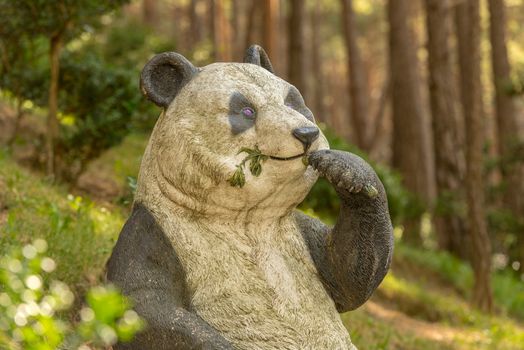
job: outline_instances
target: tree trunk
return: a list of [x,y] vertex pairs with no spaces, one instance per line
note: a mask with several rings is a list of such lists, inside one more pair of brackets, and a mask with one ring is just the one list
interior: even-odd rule
[[471,244],[470,258],[474,272],[475,282],[473,294],[473,303],[483,311],[491,311],[493,305],[490,281],[491,247],[486,225],[484,209],[484,195],[483,160],[482,149],[483,145],[482,112],[480,36],[481,30],[480,23],[479,0],[466,0],[456,6],[457,35],[459,51],[459,61],[461,76],[461,89],[463,113],[465,118],[466,136],[466,171],[465,184],[467,196],[469,233]]
[[358,39],[357,28],[353,9],[352,0],[341,0],[342,9],[343,29],[346,45],[348,64],[348,74],[349,90],[351,109],[351,119],[355,133],[357,146],[366,152],[370,152],[370,141],[371,143],[369,124],[369,106],[368,87],[365,70],[361,57],[359,48],[357,42]]
[[243,57],[244,51],[242,47],[243,43],[242,42],[243,37],[241,35],[242,31],[241,26],[241,19],[242,13],[240,4],[238,0],[231,0],[231,11],[232,17],[231,15],[232,47],[232,61],[241,61]]
[[314,9],[311,13],[311,27],[312,37],[311,35],[312,46],[311,61],[313,70],[312,73],[314,77],[313,92],[314,96],[313,103],[313,110],[315,117],[318,122],[326,122],[324,103],[323,101],[325,88],[323,70],[322,50],[321,50],[323,39],[321,35],[322,8],[320,2],[316,1]]
[[18,97],[17,98],[16,111],[14,124],[12,132],[7,141],[6,144],[9,148],[11,148],[16,140],[21,122],[24,114],[23,103],[24,99],[21,97],[19,93],[18,93],[14,95]]
[[[429,133],[425,124],[425,118],[420,91],[418,64],[416,53],[415,38],[409,25],[409,0],[388,0],[388,16],[390,25],[389,36],[390,66],[393,116],[393,165],[401,172],[406,188],[414,194],[421,205],[423,202],[428,203],[432,200],[432,192],[434,188],[434,181],[430,163],[431,159],[430,144],[428,143]],[[420,244],[420,217],[415,216],[406,220],[403,239],[412,244]]]
[[256,18],[258,1],[253,1],[250,3],[247,22],[246,28],[245,45],[244,50],[245,50],[249,47],[255,43],[255,36]]
[[381,133],[381,131],[384,127],[384,118],[386,114],[386,109],[389,96],[391,92],[389,74],[385,79],[383,83],[383,87],[382,87],[380,96],[378,100],[374,119],[375,123],[374,130],[372,134],[371,141],[372,139],[371,149],[374,150],[378,143]]
[[231,61],[231,54],[230,25],[224,10],[224,0],[211,0],[212,27],[212,33],[214,48],[215,61],[226,62]]
[[306,95],[306,84],[304,70],[304,34],[303,36],[304,26],[303,22],[305,14],[305,0],[290,0],[290,12],[288,22],[289,31],[288,36],[289,40],[288,45],[288,77],[290,82],[304,95]]
[[[503,0],[489,0],[491,52],[492,58],[493,78],[496,102],[496,114],[499,156],[502,161],[501,172],[505,183],[504,204],[513,214],[518,219],[524,212],[524,163],[516,161],[509,161],[514,157],[519,140],[519,129],[514,103],[511,97],[504,90],[505,85],[510,82],[510,67],[508,59],[505,28],[506,24],[505,5]],[[524,233],[517,237],[518,252],[517,257],[524,264]]]
[[201,23],[198,12],[198,6],[199,0],[191,0],[189,4],[189,13],[190,27],[190,31],[189,36],[190,34],[191,40],[190,45],[192,50],[199,43],[202,38]]
[[449,39],[451,33],[450,0],[425,0],[427,18],[430,104],[432,115],[432,126],[435,156],[436,181],[438,197],[437,206],[435,210],[435,223],[439,248],[451,252],[462,258],[467,258],[466,226],[456,209],[457,205],[463,200],[464,196],[462,185],[464,177],[464,165],[463,153],[459,141],[458,130],[460,130],[454,85],[450,82],[454,81]]
[[59,126],[57,117],[58,103],[59,60],[59,58],[62,47],[63,36],[63,32],[60,32],[50,38],[50,58],[51,78],[49,88],[47,125],[46,138],[46,142],[47,164],[46,168],[48,176],[53,177],[55,176],[55,166],[56,162],[55,155],[55,141],[58,135]]
[[274,67],[278,65],[277,45],[278,33],[278,16],[279,12],[278,5],[279,5],[278,0],[264,0],[263,5],[264,6],[263,13],[263,46],[266,52],[270,58],[272,62]]
[[156,4],[157,0],[143,0],[142,5],[142,9],[143,19],[144,23],[146,23],[150,25],[154,25],[156,21],[157,13],[156,8]]

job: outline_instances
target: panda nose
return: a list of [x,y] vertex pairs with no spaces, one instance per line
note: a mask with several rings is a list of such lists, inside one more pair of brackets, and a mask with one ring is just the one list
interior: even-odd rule
[[318,138],[319,134],[319,129],[316,127],[301,127],[293,130],[292,134],[295,137],[303,144],[305,148],[307,148]]

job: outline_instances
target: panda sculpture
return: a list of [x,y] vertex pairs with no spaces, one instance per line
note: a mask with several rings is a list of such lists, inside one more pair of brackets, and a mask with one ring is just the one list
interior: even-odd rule
[[[114,349],[355,349],[338,314],[361,306],[382,281],[390,265],[393,247],[392,228],[384,187],[371,167],[355,154],[330,149],[327,141],[317,126],[299,91],[293,86],[275,75],[267,55],[259,45],[248,48],[244,63],[215,63],[198,69],[180,54],[169,52],[156,55],[146,65],[141,74],[141,88],[144,95],[163,109],[154,129],[142,160],[132,214],[124,226],[108,263],[108,279],[133,300],[135,310],[147,322],[147,327],[130,343],[117,344]],[[342,202],[337,222],[332,228],[296,210],[319,176],[325,177],[335,189]],[[233,185],[230,179],[247,155],[239,150],[254,147],[265,156],[262,166],[254,175],[246,168],[243,184]]]

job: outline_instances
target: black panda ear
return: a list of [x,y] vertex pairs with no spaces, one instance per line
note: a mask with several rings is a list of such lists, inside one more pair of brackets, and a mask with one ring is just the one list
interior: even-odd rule
[[246,51],[244,58],[244,63],[250,63],[255,64],[264,68],[270,72],[274,74],[273,68],[268,56],[265,51],[261,46],[257,45],[251,45]]
[[142,71],[140,81],[141,92],[150,100],[159,106],[167,108],[172,101],[184,85],[189,82],[198,71],[196,67],[183,56],[174,52],[166,52],[154,56],[145,66]]

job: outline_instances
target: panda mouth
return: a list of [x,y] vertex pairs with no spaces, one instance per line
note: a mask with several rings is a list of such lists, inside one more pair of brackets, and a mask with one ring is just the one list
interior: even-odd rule
[[285,161],[297,159],[303,157],[307,154],[307,152],[303,152],[303,153],[293,156],[287,157],[269,156],[269,158],[274,160]]
[[307,152],[310,150],[311,146],[311,144],[305,144],[304,147],[304,152],[303,152],[300,154],[292,156],[287,157],[283,157],[273,156],[269,155],[269,158],[275,160],[282,161],[295,160],[293,159],[303,158],[303,159],[308,156],[309,153]]

